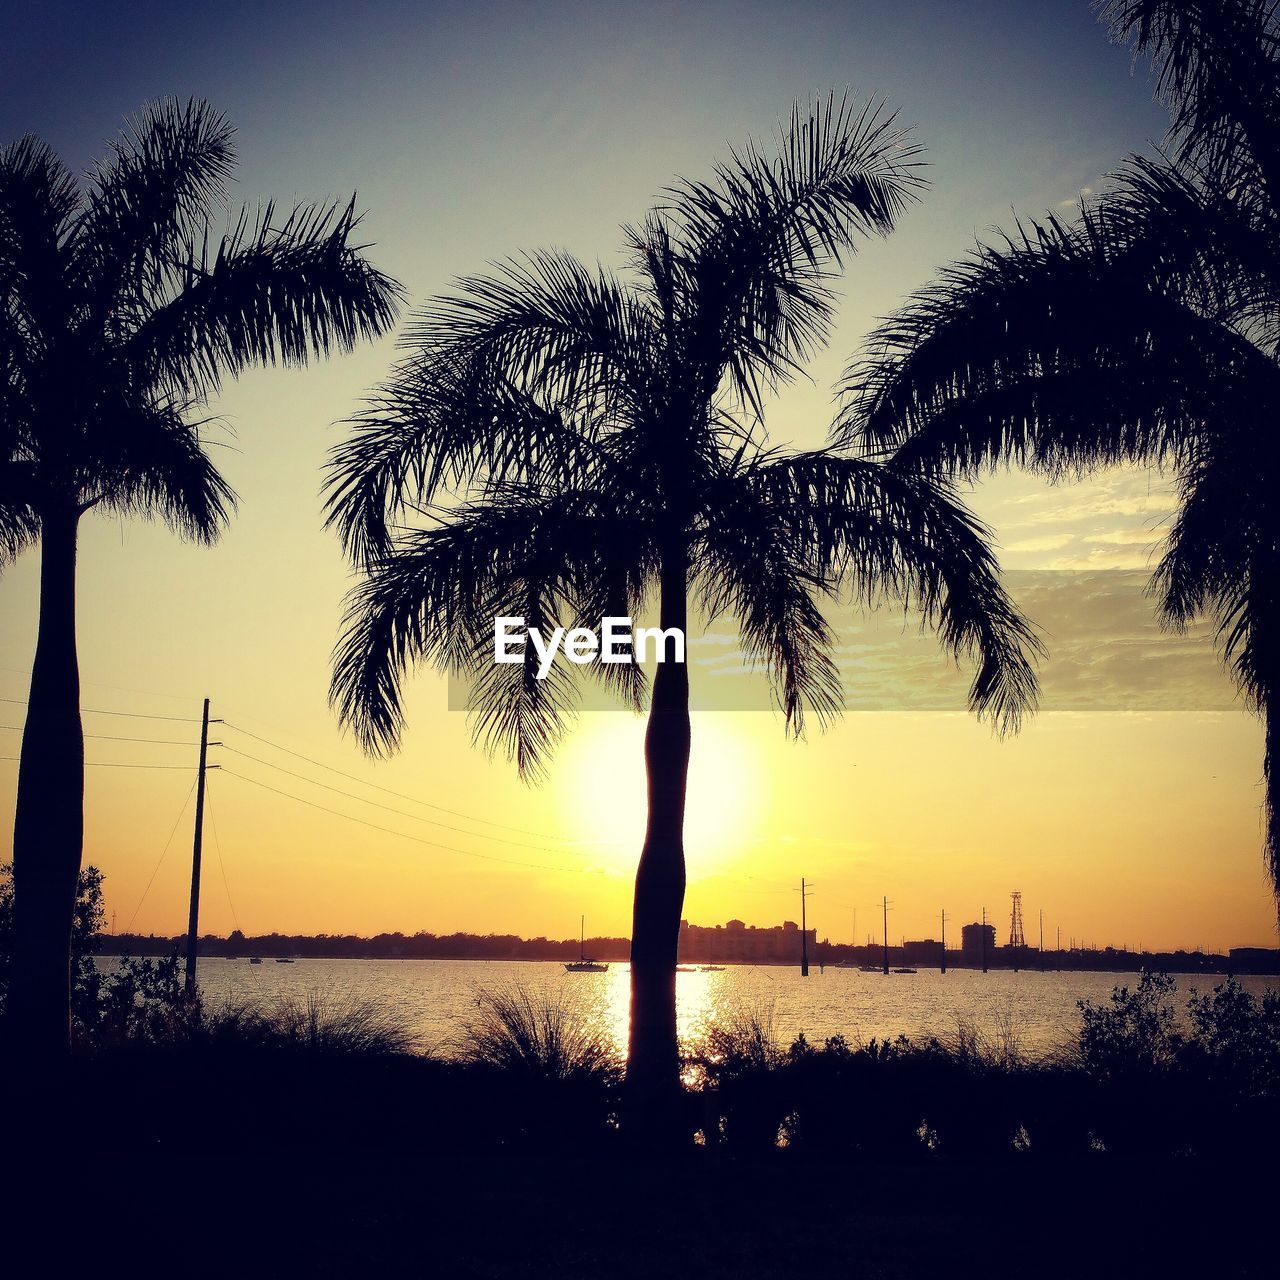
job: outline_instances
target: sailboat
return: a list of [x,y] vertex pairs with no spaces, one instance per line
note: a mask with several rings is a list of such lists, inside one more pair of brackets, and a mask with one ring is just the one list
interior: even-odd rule
[[608,964],[586,957],[585,952],[585,915],[580,919],[580,957],[578,961],[565,963],[564,968],[569,972],[603,972],[608,970]]

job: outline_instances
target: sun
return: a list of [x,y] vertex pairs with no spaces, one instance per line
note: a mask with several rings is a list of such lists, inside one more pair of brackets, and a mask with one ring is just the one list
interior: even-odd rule
[[[563,830],[603,867],[633,871],[643,842],[646,818],[646,785],[643,756],[645,721],[624,713],[594,712],[585,714],[565,748],[557,773],[563,788],[561,807]],[[685,828],[685,849],[691,876],[723,867],[739,855],[759,823],[762,792],[757,756],[746,736],[734,729],[745,714],[706,712],[692,715],[692,743]]]

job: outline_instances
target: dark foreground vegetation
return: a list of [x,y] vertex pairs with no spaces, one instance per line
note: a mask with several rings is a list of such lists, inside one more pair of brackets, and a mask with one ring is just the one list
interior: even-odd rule
[[[397,1010],[353,999],[244,1005],[187,1000],[176,958],[130,958],[100,970],[83,951],[100,925],[100,876],[90,867],[82,876],[74,976],[74,1054],[38,1075],[20,1074],[10,1053],[0,1055],[5,1114],[7,1242],[33,1231],[69,1270],[127,1256],[134,1273],[371,1275],[379,1270],[457,1276],[776,1276],[800,1270],[869,1277],[987,1275],[1000,1255],[1039,1275],[1268,1275],[1269,1165],[1280,1142],[1280,993],[1256,997],[1233,981],[1181,998],[1168,976],[1148,974],[1101,1005],[1083,1004],[1077,1036],[1052,1056],[1028,1057],[1008,1025],[987,1036],[966,1025],[929,1041],[779,1043],[766,1016],[749,1010],[708,1027],[684,1055],[683,1144],[656,1154],[618,1125],[624,1080],[614,1047],[577,1008],[517,986],[485,990],[455,1041],[424,1054]],[[7,995],[8,884],[0,879],[0,1010]],[[65,1219],[63,1195],[74,1194],[76,1213]]]
[[641,1151],[617,1122],[623,1079],[612,1049],[573,1008],[516,987],[482,992],[471,1023],[434,1055],[419,1054],[394,1011],[356,1001],[206,1006],[184,1000],[175,964],[133,960],[97,989],[98,1016],[77,1019],[78,1052],[54,1074],[3,1080],[18,1181],[5,1195],[18,1230],[42,1221],[70,1176],[79,1202],[67,1263],[127,1252],[144,1275],[180,1266],[185,1273],[368,1275],[379,1269],[462,1276],[639,1275],[773,1276],[814,1269],[855,1276],[979,1275],[1008,1250],[1039,1275],[1264,1275],[1265,1172],[1280,1139],[1280,994],[1256,998],[1231,981],[1179,1005],[1170,978],[1151,974],[1102,1005],[1084,1005],[1076,1041],[1048,1059],[1025,1057],[1011,1033],[985,1038],[962,1026],[943,1040],[781,1045],[763,1017],[747,1014],[709,1028],[685,1058],[685,1146],[663,1154]]

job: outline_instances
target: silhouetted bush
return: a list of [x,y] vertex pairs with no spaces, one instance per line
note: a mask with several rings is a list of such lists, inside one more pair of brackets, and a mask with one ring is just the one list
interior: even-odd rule
[[[740,1008],[704,1028],[685,1062],[690,1135],[729,1154],[848,1161],[1001,1160],[1108,1153],[1146,1158],[1196,1154],[1235,1163],[1270,1155],[1280,1137],[1280,992],[1255,997],[1233,980],[1179,1003],[1167,977],[1148,975],[1098,1004],[1082,1003],[1077,1040],[1065,1051],[1032,1058],[1023,1051],[1012,1019],[984,1032],[968,1021],[931,1039],[781,1041],[768,1011]],[[395,1006],[349,998],[210,1005],[184,997],[178,960],[125,960],[86,983],[73,1070],[86,1111],[78,1123],[141,1126],[160,1149],[176,1141],[197,1097],[199,1122],[221,1142],[335,1143],[353,1149],[393,1142],[436,1151],[600,1151],[616,1143],[623,1084],[621,1063],[595,1012],[550,991],[511,986],[480,991],[472,1018],[444,1057],[417,1053],[410,1028]]]
[[561,994],[514,984],[479,991],[475,1011],[453,1046],[454,1058],[485,1091],[484,1115],[478,1121],[499,1145],[524,1145],[579,1148],[606,1139],[616,1129],[623,1072],[614,1047],[595,1018],[586,1010]]
[[476,1014],[467,1021],[457,1042],[458,1055],[463,1061],[552,1081],[587,1081],[616,1084],[620,1070],[612,1044],[583,1010],[557,993],[537,992],[517,983],[502,987],[481,989],[476,998]]
[[[102,886],[104,875],[98,868],[88,864],[79,873],[71,939],[71,1015],[73,1028],[79,1029],[83,1022],[92,1019],[97,1009],[99,972],[89,951],[105,923],[105,910]],[[0,1028],[3,1028],[8,995],[13,936],[14,887],[12,862],[0,863]]]
[[691,1061],[691,1077],[704,1094],[703,1140],[746,1152],[778,1147],[839,1157],[890,1155],[899,1158],[958,1156],[988,1160],[1023,1154],[1063,1155],[1105,1151],[1133,1154],[1202,1153],[1235,1156],[1266,1149],[1280,1134],[1280,993],[1254,997],[1230,979],[1208,995],[1191,994],[1182,1017],[1173,1001],[1174,982],[1165,975],[1144,974],[1136,988],[1118,987],[1106,1003],[1081,1002],[1081,1024],[1074,1046],[1033,1059],[1022,1050],[1013,1019],[1001,1019],[986,1033],[963,1021],[949,1037],[850,1042],[837,1036],[816,1047],[802,1035],[787,1049],[780,1046],[767,1015],[738,1011],[704,1031]]

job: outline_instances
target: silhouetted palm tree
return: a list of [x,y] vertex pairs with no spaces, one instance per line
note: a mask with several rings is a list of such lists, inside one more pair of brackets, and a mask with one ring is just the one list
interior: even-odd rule
[[1019,227],[1017,236],[949,268],[874,335],[867,357],[850,370],[850,397],[837,437],[868,451],[896,450],[897,463],[967,475],[1007,460],[1056,476],[1122,463],[1166,464],[1176,478],[1181,502],[1152,581],[1164,624],[1178,630],[1200,615],[1212,618],[1236,682],[1264,721],[1266,736],[1266,857],[1273,883],[1280,890],[1280,439],[1276,426],[1280,400],[1280,28],[1272,3],[1253,0],[1127,0],[1102,7],[1116,39],[1154,56],[1160,91],[1173,112],[1167,156],[1130,159],[1108,193],[1068,226],[1056,218]]
[[[331,462],[330,517],[368,578],[353,593],[346,632],[336,653],[332,698],[371,752],[393,748],[402,731],[401,680],[418,661],[472,676],[476,735],[513,755],[523,775],[537,774],[572,712],[575,687],[565,668],[537,681],[531,645],[521,666],[493,664],[494,615],[518,615],[540,628],[639,614],[654,594],[662,628],[686,628],[690,602],[737,617],[748,653],[771,670],[788,727],[800,733],[807,708],[824,721],[842,707],[837,671],[827,652],[832,635],[815,599],[845,585],[863,600],[902,595],[916,602],[953,650],[978,656],[971,704],[1009,727],[1034,696],[1028,633],[1003,593],[980,529],[942,484],[825,452],[784,455],[762,444],[762,399],[825,340],[832,315],[832,275],[860,236],[888,232],[917,186],[915,151],[882,108],[831,99],[791,118],[776,159],[751,146],[717,169],[714,184],[679,182],[641,225],[626,232],[631,272],[620,278],[559,253],[538,253],[472,279],[420,311],[406,337],[408,354]],[[660,1105],[678,1082],[674,965],[685,880],[683,821],[690,736],[688,675],[684,664],[665,662],[655,669],[647,733],[648,824],[636,879],[632,939],[629,1080],[633,1097]],[[639,710],[646,692],[638,667],[593,666]],[[431,506],[449,488],[462,495],[458,506],[432,513]]]
[[280,218],[271,204],[238,219],[220,239],[210,240],[209,221],[225,208],[225,184],[234,167],[232,128],[205,103],[152,105],[134,120],[82,187],[44,143],[29,137],[0,150],[0,565],[41,543],[39,630],[20,762],[14,840],[16,903],[14,971],[10,1010],[20,1042],[32,1050],[67,1044],[68,940],[82,843],[83,755],[75,629],[76,544],[79,519],[90,510],[161,518],[188,537],[211,542],[228,516],[234,496],[209,459],[196,413],[223,377],[254,363],[294,363],[387,330],[396,318],[398,286],[368,265],[353,238],[355,208],[302,206]]

